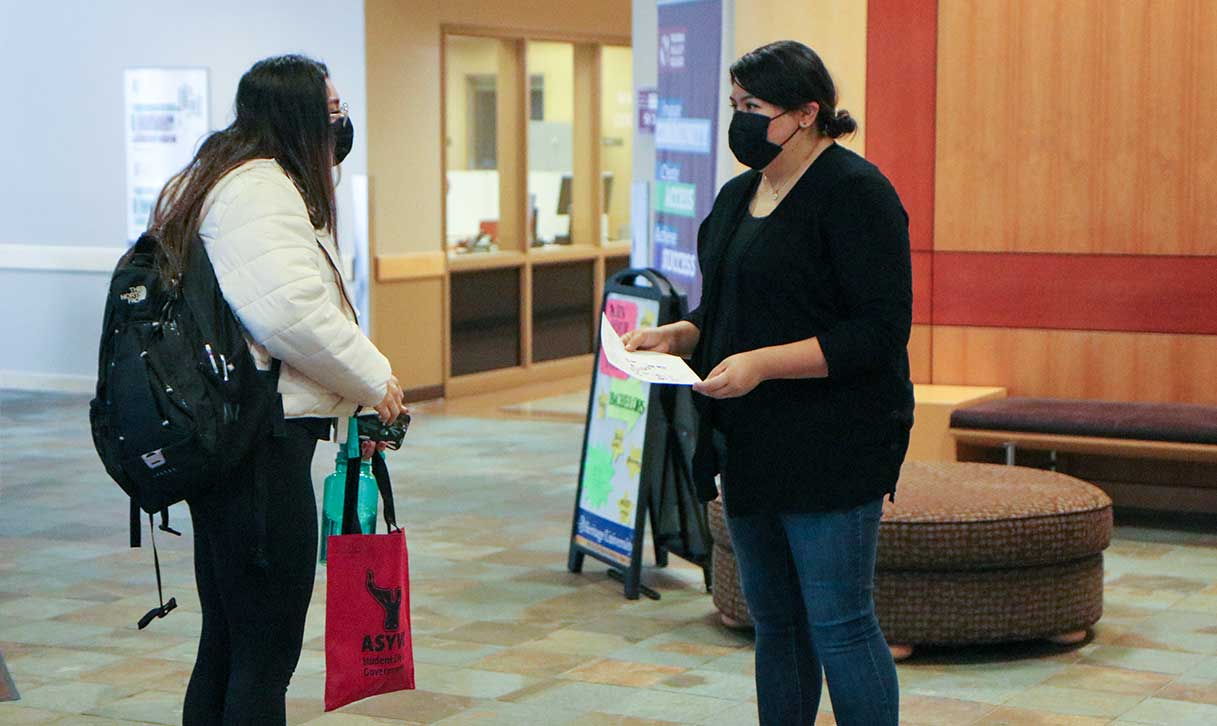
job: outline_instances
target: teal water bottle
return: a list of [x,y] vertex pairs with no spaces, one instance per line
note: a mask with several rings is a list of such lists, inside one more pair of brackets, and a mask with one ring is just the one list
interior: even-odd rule
[[[356,420],[351,417],[348,433],[347,445],[340,447],[336,456],[335,471],[326,478],[324,483],[319,561],[325,563],[328,536],[341,534],[345,493],[348,459],[359,457],[359,443]],[[356,508],[356,514],[362,534],[373,534],[378,510],[379,493],[370,462],[360,459],[360,466]]]

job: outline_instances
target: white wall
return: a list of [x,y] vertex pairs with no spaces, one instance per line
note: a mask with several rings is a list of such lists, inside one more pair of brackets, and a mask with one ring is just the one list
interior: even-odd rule
[[[0,311],[0,387],[56,386],[88,389],[96,372],[96,352],[108,271],[101,271],[87,248],[122,249],[126,238],[123,69],[140,66],[193,66],[209,68],[210,126],[216,130],[231,123],[236,87],[241,74],[259,58],[290,52],[305,53],[326,63],[344,100],[350,105],[356,143],[343,167],[345,175],[366,174],[366,104],[363,0],[210,0],[204,4],[179,0],[56,0],[34,4],[24,0],[0,0],[0,67],[6,68],[0,129]],[[351,185],[339,186],[340,240],[352,240]],[[51,245],[70,248],[48,250],[46,260],[31,260],[31,253]]]

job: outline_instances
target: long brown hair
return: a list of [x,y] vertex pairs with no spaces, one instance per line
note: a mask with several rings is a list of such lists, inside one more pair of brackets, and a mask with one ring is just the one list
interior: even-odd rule
[[326,65],[298,54],[267,58],[256,63],[240,78],[236,98],[236,118],[229,127],[211,134],[201,145],[193,160],[167,183],[158,198],[148,230],[160,240],[157,259],[166,280],[176,280],[184,270],[189,250],[199,232],[204,203],[211,190],[222,177],[248,160],[266,158],[276,159],[303,197],[313,227],[335,233],[336,211],[333,176],[334,140],[329,121]]

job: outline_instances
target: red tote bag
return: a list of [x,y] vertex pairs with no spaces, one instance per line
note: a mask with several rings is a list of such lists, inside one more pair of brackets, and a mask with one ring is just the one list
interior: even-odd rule
[[360,531],[355,515],[359,465],[348,465],[342,534],[328,537],[325,648],[326,660],[325,711],[330,711],[371,696],[415,688],[410,616],[408,556],[404,532],[397,526],[387,468],[381,454],[373,454],[373,470],[383,501],[388,534],[347,534]]

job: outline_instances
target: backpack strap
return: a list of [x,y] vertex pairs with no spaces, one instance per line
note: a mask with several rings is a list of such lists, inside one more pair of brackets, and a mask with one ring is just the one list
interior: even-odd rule
[[159,239],[153,234],[149,232],[143,232],[132,247],[132,254],[154,254],[160,243]]
[[131,549],[141,547],[141,510],[134,497],[130,497],[129,512],[129,541]]
[[160,512],[161,523],[158,528],[160,530],[176,536],[181,536],[181,532],[170,527],[169,524],[169,507],[167,507]]
[[161,572],[155,541],[155,529],[153,515],[149,513],[148,518],[152,543],[154,552],[154,560],[157,582],[159,606],[148,611],[137,623],[138,629],[142,630],[156,618],[164,618],[177,607],[176,598],[170,598],[168,602],[164,601]]
[[334,261],[325,245],[321,242],[319,238],[315,237],[315,241],[325,257],[334,276],[341,295],[347,307],[351,312],[357,325],[359,321],[359,315],[352,298],[345,284],[343,275]]

